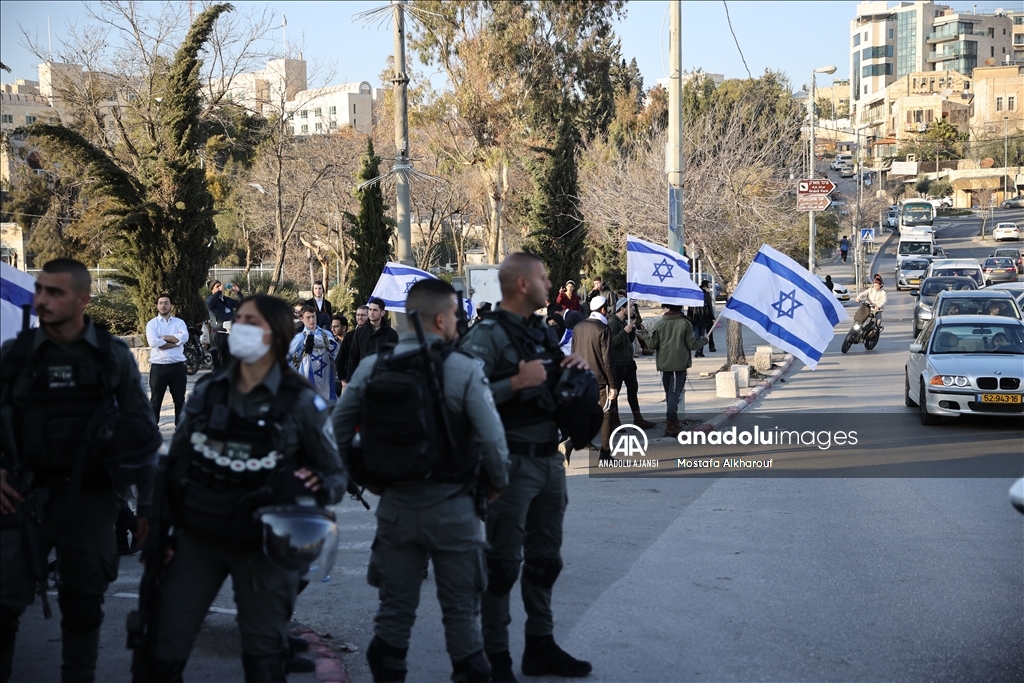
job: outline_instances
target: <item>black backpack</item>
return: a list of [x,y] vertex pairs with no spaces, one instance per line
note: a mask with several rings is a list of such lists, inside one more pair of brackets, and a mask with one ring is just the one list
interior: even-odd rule
[[[448,411],[443,400],[443,362],[454,350],[449,346],[434,345],[429,351],[441,391],[439,396],[431,389],[426,358],[420,349],[397,354],[391,349],[380,352],[363,393],[359,429],[359,448],[354,448],[351,463],[352,477],[363,486],[386,486],[399,483],[434,482],[467,483],[474,480],[478,458],[471,447],[469,431],[465,419]],[[446,432],[441,411],[447,411],[451,436]]]

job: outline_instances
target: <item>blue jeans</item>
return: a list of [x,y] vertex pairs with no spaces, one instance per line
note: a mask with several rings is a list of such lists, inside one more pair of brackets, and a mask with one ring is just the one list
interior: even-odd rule
[[678,420],[678,415],[677,413],[679,401],[682,396],[685,389],[686,371],[680,371],[662,372],[662,381],[666,396],[666,420]]

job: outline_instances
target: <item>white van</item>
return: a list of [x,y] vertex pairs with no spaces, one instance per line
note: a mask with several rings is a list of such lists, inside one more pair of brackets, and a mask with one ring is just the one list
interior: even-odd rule
[[901,234],[897,250],[897,268],[901,265],[904,260],[911,258],[920,258],[931,257],[934,253],[935,246],[934,237],[931,233],[916,233],[909,235]]

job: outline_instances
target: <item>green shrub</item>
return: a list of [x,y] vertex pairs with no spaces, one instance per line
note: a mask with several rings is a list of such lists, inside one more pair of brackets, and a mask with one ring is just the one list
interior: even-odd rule
[[[285,279],[279,282],[275,290],[274,295],[287,301],[291,304],[299,299],[299,286],[292,280]],[[245,293],[246,295],[253,294],[267,294],[271,283],[271,277],[266,275],[251,275],[249,279],[249,288]]]
[[119,288],[92,297],[86,312],[93,320],[105,326],[113,335],[120,336],[132,335],[138,332],[138,324],[139,316],[138,311],[127,290]]

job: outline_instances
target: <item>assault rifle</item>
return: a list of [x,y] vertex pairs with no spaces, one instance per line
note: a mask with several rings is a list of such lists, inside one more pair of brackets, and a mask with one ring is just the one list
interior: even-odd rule
[[165,553],[170,544],[171,533],[165,487],[166,465],[161,462],[153,484],[152,503],[148,518],[149,529],[141,551],[141,560],[145,566],[139,587],[139,600],[138,609],[130,611],[127,618],[127,648],[133,651],[131,667],[132,683],[144,683],[152,678],[157,640],[155,630],[158,623],[162,584],[165,574]]
[[[20,526],[29,556],[29,567],[46,619],[53,618],[48,598],[48,571],[47,560],[40,541],[40,528],[45,517],[44,511],[50,497],[49,489],[44,488],[32,489],[33,473],[21,462],[11,415],[9,411],[2,414],[2,424],[6,450],[10,454],[11,470],[11,484],[22,496],[15,513],[6,516],[3,526]],[[30,328],[31,316],[29,304],[22,304],[22,332]],[[10,391],[10,386],[4,389]]]
[[[458,452],[458,446],[452,431],[443,392],[429,347],[426,340],[418,310],[408,311],[407,316],[413,325],[416,333],[420,353],[424,360],[424,365],[429,387],[438,402],[444,435],[453,452]],[[482,520],[486,514],[487,504],[487,492],[485,482],[485,474],[478,464],[478,480],[475,496],[476,511]],[[460,295],[457,313],[465,321],[465,314]]]

